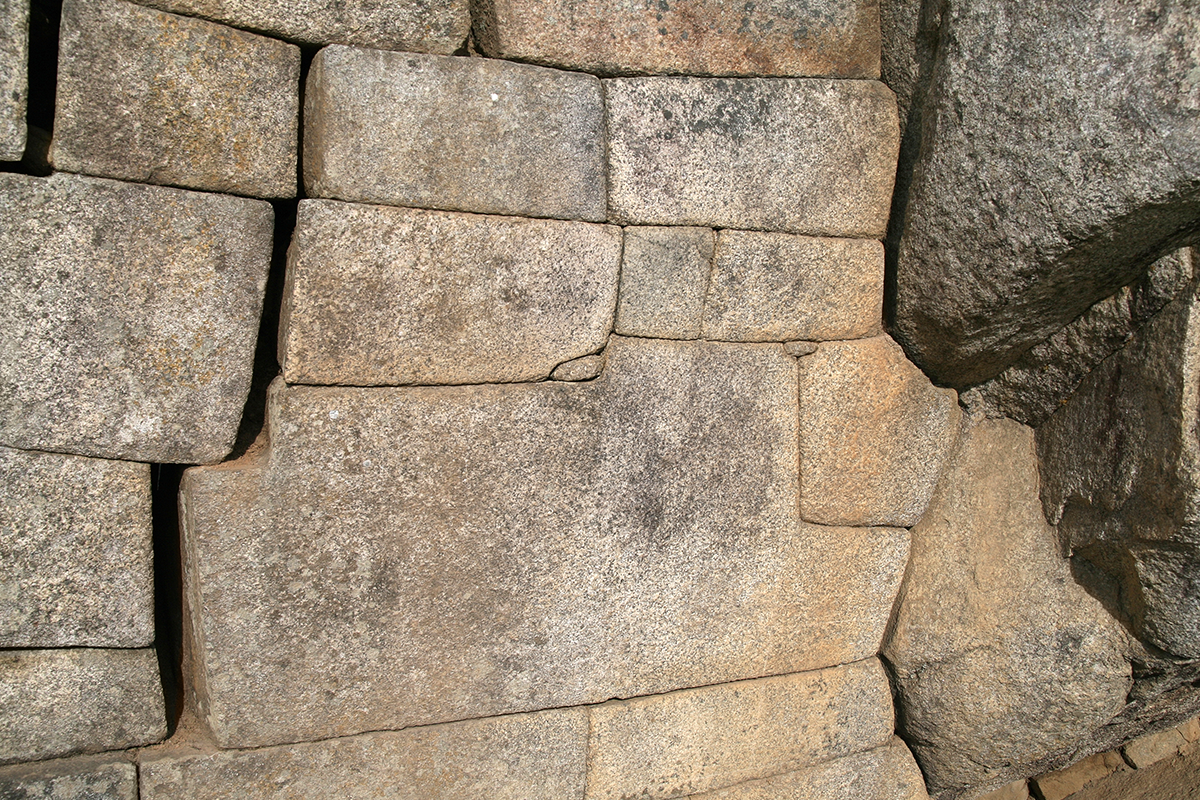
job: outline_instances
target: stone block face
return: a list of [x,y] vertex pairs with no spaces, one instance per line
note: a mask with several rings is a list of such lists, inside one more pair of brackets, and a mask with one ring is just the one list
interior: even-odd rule
[[482,50],[490,56],[545,64],[600,74],[665,74],[771,76],[827,76],[847,78],[879,78],[880,36],[878,0],[846,0],[791,2],[776,0],[750,5],[736,5],[713,0],[684,0],[673,4],[567,0],[494,0],[480,5],[474,31]]
[[440,0],[433,2],[418,0],[391,0],[383,4],[375,0],[229,0],[137,0],[140,4],[186,15],[202,17],[237,27],[246,28],[304,44],[321,45],[334,43],[401,51],[437,53],[447,55],[462,47],[471,26],[467,0]]
[[289,260],[280,335],[280,357],[285,379],[290,383],[372,385],[497,383],[546,379],[558,364],[601,350],[612,328],[621,253],[621,231],[618,227],[556,220],[538,220],[357,205],[330,201],[302,201]]
[[[592,382],[378,389],[274,387],[270,401],[270,449],[254,458],[184,475],[185,589],[192,608],[193,656],[201,682],[201,713],[225,746],[252,746],[586,703],[846,663],[876,653],[907,556],[906,531],[804,527],[797,518],[796,363],[777,345],[730,345],[612,338],[603,375]],[[734,417],[736,426],[709,423]]]
[[142,761],[141,800],[221,800],[233,796],[250,800],[274,800],[281,797],[417,800],[434,797],[444,800],[473,800],[484,797],[500,800],[583,800],[588,723],[586,709],[567,709],[478,720],[243,752],[223,752]]
[[759,679],[609,703],[591,709],[587,794],[588,800],[617,800],[630,797],[671,798],[723,788],[751,779],[793,771],[797,768],[881,746],[892,736],[893,714],[887,679],[877,659],[814,672]]
[[1095,754],[1079,761],[1069,767],[1039,776],[1033,780],[1043,800],[1062,800],[1079,791],[1091,783],[1106,777],[1116,771],[1128,769],[1128,766],[1117,751]]
[[1055,531],[1044,520],[1038,500],[1038,469],[1032,429],[1008,420],[977,420],[965,428],[929,512],[913,530],[913,549],[901,602],[884,654],[893,667],[905,736],[922,767],[932,794],[951,793],[970,787],[992,785],[1037,771],[1039,760],[1081,744],[1124,708],[1131,682],[1124,630],[1072,577],[1071,565],[1060,555]]
[[907,359],[891,339],[884,336],[858,341],[821,344],[815,352],[800,359],[800,426],[801,514],[808,521],[834,525],[914,525],[922,516],[936,486],[941,466],[956,433],[959,413],[954,392],[935,388]]
[[154,640],[150,469],[148,465],[23,451],[0,447],[0,647],[148,647]]
[[133,763],[101,757],[85,757],[59,761],[41,762],[0,769],[0,796],[8,800],[138,800],[138,785],[137,770]]
[[59,174],[45,179],[0,174],[0,252],[4,289],[0,296],[0,445],[149,462],[205,463],[220,460],[231,449],[246,398],[272,244],[273,210],[266,202]]
[[163,13],[120,0],[64,0],[60,33],[58,79],[51,159],[56,169],[120,179],[263,197],[295,197],[300,59],[298,47],[206,21]]
[[878,241],[806,237],[787,234],[721,230],[718,239],[715,263],[705,302],[704,337],[709,340],[742,341],[838,340],[859,338],[879,334],[882,317],[884,249]]
[[681,227],[631,226],[625,228],[620,281],[620,294],[616,318],[616,331],[622,335],[674,339],[701,339],[706,287],[711,273],[715,242],[713,230],[706,228]]
[[1187,741],[1177,729],[1169,729],[1162,731],[1143,735],[1125,745],[1122,749],[1126,757],[1135,768],[1142,769],[1165,759],[1178,755],[1180,748],[1186,745]]
[[609,214],[620,223],[656,225],[699,225],[726,228],[773,230],[814,235],[878,238],[884,234],[888,216],[899,140],[898,119],[893,94],[880,83],[863,81],[844,82],[810,79],[718,79],[653,77],[604,80],[609,135]]
[[335,45],[322,50],[313,61],[306,88],[304,181],[309,196],[364,202],[474,212],[602,221],[606,218],[603,113],[599,80],[592,76],[488,59],[446,57],[351,48]]
[[167,735],[164,704],[156,653],[151,649],[81,649],[13,650],[0,653],[0,764],[143,746],[157,742]]
[[29,0],[0,0],[0,161],[20,161],[23,155],[27,136],[26,126],[29,14]]

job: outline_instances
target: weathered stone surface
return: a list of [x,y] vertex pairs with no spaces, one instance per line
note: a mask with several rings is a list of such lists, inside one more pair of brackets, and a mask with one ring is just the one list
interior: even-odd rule
[[726,789],[690,796],[696,800],[929,800],[920,770],[902,741],[894,737],[887,745],[781,775],[748,782]]
[[24,152],[26,141],[26,106],[28,94],[27,77],[29,19],[29,0],[0,0],[0,161],[20,161]]
[[873,659],[810,673],[794,674],[607,703],[591,709],[587,791],[588,800],[617,800],[630,797],[671,798],[718,789],[759,777],[775,775],[884,744],[892,734],[893,712],[887,679],[879,662]]
[[907,531],[802,526],[797,519],[796,363],[777,345],[727,345],[612,337],[603,375],[592,382],[401,389],[273,388],[270,401],[270,450],[257,459],[187,472],[183,483],[186,574],[202,712],[223,745],[250,746],[592,702],[808,669],[866,658],[877,652],[907,556]]
[[138,785],[137,770],[133,763],[98,757],[85,757],[60,761],[42,762],[0,769],[0,798],[7,800],[138,800]]
[[550,376],[552,380],[565,381],[581,381],[595,379],[601,372],[604,365],[604,359],[602,355],[589,355],[563,363],[554,369]]
[[924,133],[899,243],[896,329],[910,354],[937,382],[961,387],[987,380],[1098,301],[1136,279],[1154,259],[1200,235],[1200,27],[1196,0],[1167,4],[1149,0],[1112,0],[1067,8],[1055,0],[957,0],[942,18],[937,64],[923,110]]
[[56,169],[135,181],[265,197],[292,197],[296,195],[297,131],[299,100],[300,50],[295,46],[201,20],[175,16],[118,0],[65,0],[62,11],[55,117],[51,159]]
[[884,280],[883,247],[878,241],[797,236],[786,234],[721,230],[718,239],[715,263],[706,298],[703,329],[705,339],[733,341],[840,340],[866,337],[880,332]]
[[154,640],[150,470],[149,465],[14,450],[0,446],[0,647],[148,647]]
[[980,420],[964,427],[958,447],[925,518],[913,530],[913,551],[893,631],[883,653],[893,665],[905,735],[923,769],[932,793],[997,783],[1026,773],[1038,760],[1084,739],[1122,710],[1131,681],[1122,628],[1072,579],[1069,564],[1059,555],[1054,531],[1043,519],[1038,501],[1038,473],[1032,430],[1009,420]]
[[194,0],[137,0],[140,4],[178,13],[203,17],[231,25],[255,30],[301,43],[322,45],[334,43],[401,51],[435,53],[448,55],[463,46],[469,32],[470,18],[467,0],[439,0],[435,2],[420,0],[389,0],[385,3],[373,0]]
[[221,800],[233,796],[250,800],[274,800],[281,797],[416,800],[474,800],[485,797],[500,800],[583,800],[588,729],[587,709],[556,710],[457,723],[244,752],[227,752],[143,761],[141,777],[142,800]]
[[0,651],[0,764],[148,745],[166,736],[166,722],[156,654],[152,649],[82,649]]
[[1105,777],[1116,771],[1129,768],[1119,753],[1111,751],[1095,754],[1079,761],[1067,768],[1042,775],[1032,779],[1041,796],[1041,800],[1061,800],[1079,791],[1089,784]]
[[801,511],[804,520],[833,525],[914,525],[920,519],[934,491],[942,463],[952,444],[960,415],[953,391],[936,389],[905,357],[901,349],[885,336],[859,341],[821,344],[816,352],[799,360]]
[[713,230],[706,228],[631,226],[624,229],[624,242],[620,281],[620,294],[616,318],[616,331],[624,335],[674,339],[701,339],[706,287],[710,277],[715,244]]
[[561,0],[492,0],[481,4],[474,31],[481,49],[489,56],[521,60],[603,74],[656,74],[772,76],[829,76],[847,78],[879,78],[880,38],[878,0],[774,0],[753,4],[731,4],[715,0],[683,0],[673,3]]
[[1060,534],[1078,562],[1087,566],[1082,576],[1143,639],[1173,654],[1194,658],[1200,655],[1200,448],[1194,430],[1200,407],[1200,323],[1194,287],[1173,301],[1133,337],[1125,348],[1109,357],[1084,380],[1072,398],[1038,430],[1038,445],[1044,483],[1042,498],[1047,519],[1058,524]]
[[247,393],[273,233],[273,210],[266,202],[57,174],[45,179],[0,174],[0,260],[4,265],[0,308],[0,445],[151,462],[207,463],[222,459],[232,446]]
[[973,800],[1030,800],[1031,796],[1029,792],[1028,782],[1024,779],[1020,779],[1008,783],[998,788],[977,797]]
[[794,357],[801,357],[809,355],[817,351],[819,347],[818,343],[806,341],[792,341],[784,343],[785,352]]
[[358,49],[336,45],[323,49],[314,59],[306,88],[304,181],[309,196],[438,209],[600,221],[605,219],[604,113],[599,80],[592,76],[488,59],[447,57]]
[[661,225],[702,225],[726,228],[761,229],[816,235],[880,238],[886,227],[898,146],[898,123],[894,96],[877,82],[782,79],[633,78],[604,80],[609,134],[609,211],[613,219],[623,223]]
[[1135,768],[1142,769],[1164,759],[1178,755],[1180,748],[1186,745],[1187,741],[1177,729],[1169,729],[1162,731],[1143,735],[1125,745],[1122,749],[1126,757]]
[[280,328],[280,362],[289,383],[371,385],[496,383],[545,379],[558,364],[601,350],[612,328],[621,256],[621,229],[587,223],[424,211],[323,201],[301,201],[289,261]]

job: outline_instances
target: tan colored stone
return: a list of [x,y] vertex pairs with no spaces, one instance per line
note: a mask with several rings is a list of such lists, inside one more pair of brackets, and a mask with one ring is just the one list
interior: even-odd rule
[[1126,744],[1122,749],[1126,757],[1135,768],[1142,769],[1165,759],[1178,755],[1181,748],[1188,742],[1176,728],[1166,730],[1143,735]]
[[880,238],[886,229],[899,142],[898,118],[893,94],[879,82],[784,79],[651,78],[604,80],[609,141],[609,214],[614,222],[651,225],[697,225],[722,228],[773,230],[811,235]]
[[714,250],[714,234],[710,228],[631,226],[624,229],[624,241],[616,324],[616,331],[624,335],[676,339],[701,339],[705,294],[711,272]]
[[1024,778],[1011,782],[999,788],[978,796],[973,800],[1030,800],[1031,796],[1029,792],[1028,783]]
[[496,60],[385,52],[332,45],[318,53],[309,72],[305,98],[304,179],[309,196],[364,202],[460,211],[600,221],[606,220],[604,122],[600,83],[594,76]]
[[1188,743],[1200,741],[1200,718],[1193,718],[1177,728]]
[[138,780],[136,767],[129,761],[115,761],[110,757],[82,757],[78,758],[19,765],[0,769],[0,796],[8,800],[138,800]]
[[591,709],[587,791],[588,800],[620,800],[624,798],[673,798],[727,787],[755,778],[778,774],[883,745],[892,734],[892,705],[887,679],[877,659],[812,672],[760,679],[608,703]]
[[591,355],[569,361],[559,365],[553,371],[550,376],[552,380],[573,382],[590,380],[596,378],[602,371],[604,364],[604,359],[602,355]]
[[711,0],[685,0],[629,3],[616,0],[490,0],[479,5],[481,13],[475,20],[475,38],[488,56],[521,60],[602,74],[667,74],[770,76],[833,76],[847,78],[879,78],[880,36],[878,0],[825,0],[821,2],[792,2],[776,0],[744,5]]
[[291,383],[358,385],[463,384],[527,381],[546,379],[558,364],[601,350],[612,328],[621,253],[621,229],[586,223],[436,212],[309,200],[301,201],[289,260],[280,327],[280,361],[285,379]]
[[263,197],[295,197],[301,51],[293,45],[208,22],[155,11],[121,0],[64,0],[62,14],[51,160],[57,169],[119,179]]
[[1096,781],[1106,777],[1116,771],[1128,768],[1119,753],[1110,751],[1092,755],[1064,769],[1044,774],[1033,779],[1043,800],[1062,800]]
[[808,237],[785,234],[725,230],[718,235],[715,262],[705,301],[703,332],[707,340],[741,341],[834,340],[862,338],[880,333],[883,295],[883,247],[878,241]]
[[817,342],[801,341],[784,342],[785,352],[794,357],[801,357],[809,355],[817,351],[819,346]]
[[920,520],[933,493],[943,461],[953,441],[960,414],[953,391],[934,388],[891,339],[885,336],[858,341],[821,344],[816,352],[800,360],[801,512],[805,520],[826,524],[912,526]]
[[24,153],[26,142],[26,107],[28,95],[27,75],[29,23],[29,0],[0,0],[0,161],[19,161]]

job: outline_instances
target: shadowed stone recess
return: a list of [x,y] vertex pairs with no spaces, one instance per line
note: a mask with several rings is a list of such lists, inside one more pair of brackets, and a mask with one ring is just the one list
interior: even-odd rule
[[620,294],[616,318],[616,330],[619,334],[652,338],[701,339],[705,294],[711,272],[715,241],[714,232],[708,228],[631,226],[624,229],[623,253],[620,280]]
[[308,195],[352,201],[461,211],[605,221],[605,153],[600,82],[593,76],[489,59],[444,57],[333,46],[318,52],[309,74],[305,98],[304,179]]
[[301,202],[289,260],[280,328],[280,358],[284,377],[289,383],[371,385],[495,383],[546,379],[558,364],[601,350],[612,328],[621,253],[621,229],[588,223],[436,212],[308,200]]
[[0,769],[0,796],[6,800],[138,800],[138,779],[136,765],[127,761],[115,761],[101,757],[83,757],[74,759],[35,763]]
[[774,230],[805,234],[873,238],[883,237],[888,217],[899,139],[898,121],[894,95],[882,84],[872,81],[670,78],[623,78],[604,81],[609,143],[609,212],[613,221],[632,224],[685,225]]
[[252,746],[605,700],[815,668],[869,657],[877,651],[907,555],[907,532],[882,529],[839,529],[800,525],[797,515],[796,362],[777,345],[726,345],[612,337],[604,373],[593,382],[383,389],[274,387],[269,397],[270,449],[231,465],[187,471],[182,491],[185,567],[201,713],[224,746]]
[[0,161],[18,161],[23,157],[26,141],[26,107],[28,95],[27,77],[29,18],[29,0],[0,0]]
[[300,55],[298,47],[213,23],[159,12],[119,0],[65,0],[62,13],[55,115],[51,160],[56,169],[134,181],[264,197],[295,197],[296,185]]
[[154,640],[150,468],[144,464],[19,451],[0,447],[0,647],[148,647]]
[[480,47],[488,56],[526,61],[602,74],[664,74],[773,76],[823,76],[851,78],[879,78],[880,40],[878,0],[769,0],[765,2],[737,4],[711,0],[678,0],[673,3],[631,3],[620,0],[490,0],[480,3],[474,31]]
[[250,384],[253,355],[272,245],[273,209],[262,201],[58,174],[45,179],[0,174],[0,419],[0,445],[149,462],[206,463],[221,460],[232,447]]

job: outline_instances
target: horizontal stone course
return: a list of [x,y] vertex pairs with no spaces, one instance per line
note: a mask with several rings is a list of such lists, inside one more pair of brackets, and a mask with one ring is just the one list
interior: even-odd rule
[[29,0],[0,0],[0,161],[19,161],[24,153],[27,135],[26,126],[26,107],[28,95],[27,77],[29,29]]
[[137,769],[132,762],[101,757],[84,757],[20,765],[0,769],[0,796],[8,800],[138,800],[138,784]]

